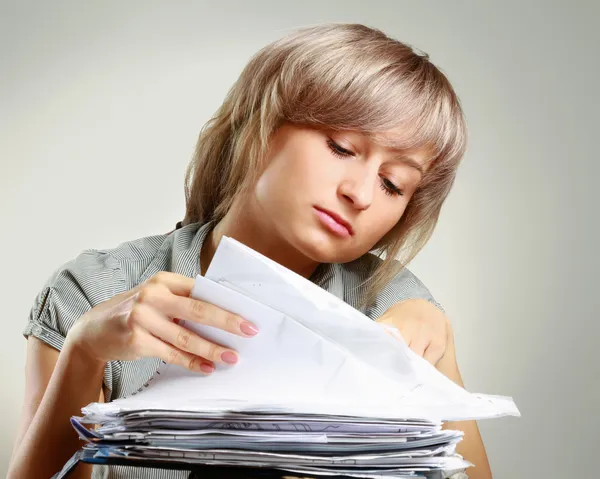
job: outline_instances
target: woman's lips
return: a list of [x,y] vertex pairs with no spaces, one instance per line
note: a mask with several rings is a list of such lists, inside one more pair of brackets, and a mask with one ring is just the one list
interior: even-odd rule
[[353,234],[350,226],[337,219],[334,214],[320,208],[314,207],[316,214],[320,221],[328,230],[337,235],[344,238],[349,237]]

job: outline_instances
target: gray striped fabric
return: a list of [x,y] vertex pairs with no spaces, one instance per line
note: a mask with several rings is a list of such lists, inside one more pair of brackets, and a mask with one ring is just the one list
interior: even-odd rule
[[[24,333],[26,337],[32,335],[61,351],[66,335],[76,320],[93,307],[117,294],[131,289],[160,271],[170,271],[194,278],[200,271],[199,253],[204,239],[210,230],[210,223],[202,225],[196,223],[187,225],[167,234],[147,237],[123,243],[113,249],[101,250],[86,250],[74,259],[64,264],[52,274],[34,301]],[[356,308],[362,291],[361,284],[379,259],[369,254],[350,263],[321,265],[311,279],[321,287]],[[104,393],[107,401],[127,396],[143,387],[152,376],[161,362],[152,357],[134,361],[111,361],[106,366],[104,376]],[[423,298],[441,308],[427,289],[406,267],[380,292],[374,305],[362,312],[374,320],[383,314],[391,305],[404,299]],[[188,478],[189,472],[114,466],[95,466],[92,478]]]

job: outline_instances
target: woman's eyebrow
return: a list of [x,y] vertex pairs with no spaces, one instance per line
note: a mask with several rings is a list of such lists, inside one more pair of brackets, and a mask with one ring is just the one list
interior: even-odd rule
[[422,177],[424,174],[424,169],[422,165],[415,159],[409,156],[401,155],[399,156],[395,156],[394,159],[399,161],[419,171]]
[[368,133],[364,135],[368,140],[392,153],[392,154],[396,153],[399,155],[393,158],[415,169],[420,172],[421,176],[423,176],[425,171],[423,165],[418,161],[414,158],[405,154],[405,149],[394,147],[393,143],[383,137],[379,136],[375,134],[370,134]]

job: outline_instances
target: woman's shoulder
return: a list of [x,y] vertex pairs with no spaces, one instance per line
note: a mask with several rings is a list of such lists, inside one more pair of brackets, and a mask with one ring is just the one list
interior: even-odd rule
[[[425,299],[443,311],[442,307],[434,298],[431,292],[425,285],[409,268],[405,266],[399,269],[392,279],[378,292],[374,303],[366,310],[366,314],[372,319],[376,319],[380,316],[390,307],[396,303],[409,299]],[[383,260],[375,254],[367,253],[356,260],[341,265],[345,282],[351,285],[365,284],[366,282]]]
[[[381,265],[383,259],[372,253],[367,253],[355,260],[350,262],[341,264],[342,269],[344,272],[345,276],[354,276],[361,281],[365,281],[373,274],[377,267]],[[424,285],[408,267],[404,267],[399,269],[396,274],[386,286],[388,288],[406,287],[411,286],[426,289]],[[398,265],[399,261],[393,260]]]
[[53,270],[37,293],[30,311],[28,324],[24,335],[45,335],[49,339],[54,339],[53,344],[58,350],[62,345],[62,341],[76,320],[88,310],[122,292],[132,288],[166,242],[169,233],[139,238],[121,243],[114,247],[105,249],[85,249],[76,256],[61,264]]
[[165,243],[169,235],[164,234],[138,238],[122,242],[113,247],[102,249],[85,249],[76,256],[59,266],[50,277],[47,285],[56,289],[61,289],[75,282],[82,290],[87,292],[91,305],[96,304],[118,293],[120,284],[123,288],[130,289],[147,266],[155,258],[157,253]]
[[85,249],[76,256],[57,267],[48,278],[42,290],[52,289],[55,296],[66,296],[70,302],[77,298],[92,307],[110,298],[119,293],[133,288],[143,280],[149,272],[175,269],[172,264],[192,248],[200,225],[192,224],[171,232],[142,237],[122,242],[113,247],[101,249]]

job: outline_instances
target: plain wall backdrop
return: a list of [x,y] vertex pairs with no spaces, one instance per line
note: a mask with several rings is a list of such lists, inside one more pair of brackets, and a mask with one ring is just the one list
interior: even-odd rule
[[600,364],[594,351],[598,340],[599,204],[595,189],[600,173],[596,150],[598,133],[600,17],[598,2],[538,1],[328,1],[217,1],[138,1],[26,1],[2,2],[0,10],[0,176],[2,273],[0,283],[2,305],[0,474],[6,470],[20,413],[24,383],[25,341],[21,335],[34,297],[52,271],[84,249],[111,247],[124,241],[171,230],[184,213],[183,176],[199,130],[217,108],[247,61],[258,49],[294,28],[329,21],[365,23],[424,50],[450,78],[463,102],[470,130],[470,146],[434,236],[410,267],[445,307],[454,325],[459,363],[468,390],[513,396],[524,417],[481,421],[480,426],[496,478],[595,478],[592,448],[597,442]]

